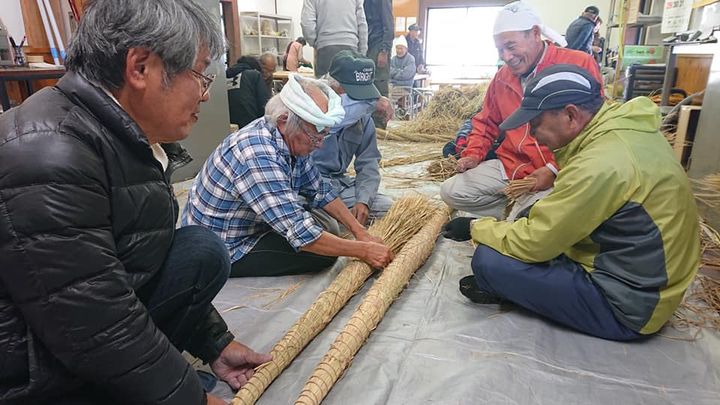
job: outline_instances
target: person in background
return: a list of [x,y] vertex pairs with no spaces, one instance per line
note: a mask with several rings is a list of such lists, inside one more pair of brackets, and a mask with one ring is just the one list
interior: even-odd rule
[[[589,70],[599,82],[601,78],[597,63],[588,54],[555,46],[553,42],[564,43],[563,38],[558,33],[543,25],[535,10],[523,1],[517,1],[502,7],[493,27],[495,45],[504,64],[495,75],[486,92],[481,111],[472,118],[472,129],[467,138],[467,144],[458,161],[459,173],[442,183],[440,194],[443,200],[451,207],[479,216],[502,217],[508,202],[502,190],[513,180],[529,177],[535,179],[534,191],[515,203],[514,209],[519,213],[550,191],[558,169],[552,151],[536,142],[527,125],[505,131],[500,130],[499,126],[520,104],[523,88],[530,79],[547,67],[560,63],[572,63]],[[495,146],[496,159],[490,159],[489,153]],[[542,36],[548,37],[549,41],[544,41]]]
[[[378,238],[371,236],[334,192],[331,184],[321,176],[310,154],[321,147],[331,128],[341,122],[345,114],[339,96],[323,82],[291,74],[288,83],[267,103],[265,116],[226,138],[209,157],[194,182],[189,194],[182,221],[183,225],[201,225],[213,231],[224,240],[232,262],[231,277],[270,276],[317,272],[332,266],[339,256],[356,257],[377,268],[384,268],[392,258],[392,251]],[[355,240],[339,238],[338,220],[352,233]],[[313,210],[324,213],[328,220],[319,224],[313,216]]]
[[396,55],[392,57],[390,67],[390,81],[393,86],[412,87],[416,70],[414,57],[408,53],[407,43],[404,36],[399,36],[394,40]]
[[352,50],[364,55],[368,50],[368,26],[362,0],[304,0],[301,16],[301,26],[304,37],[309,45],[315,47],[315,75],[318,79],[327,73],[332,60],[337,53],[342,50]]
[[593,32],[593,37],[591,49],[592,49],[593,55],[597,62],[601,65],[603,60],[605,47],[605,38],[600,35],[600,30],[603,20],[598,16]]
[[307,41],[302,37],[298,37],[297,39],[289,44],[286,50],[285,54],[283,58],[284,66],[284,70],[288,71],[297,72],[300,65],[303,64],[308,64],[309,62],[304,59],[303,54],[303,46],[307,44]]
[[700,256],[698,213],[688,178],[659,129],[661,119],[658,107],[646,97],[639,97],[624,103],[604,103],[600,82],[588,71],[575,65],[559,64],[543,70],[526,85],[521,107],[501,124],[501,130],[509,130],[529,122],[530,130],[540,143],[554,151],[562,168],[551,193],[532,207],[528,216],[511,223],[490,218],[456,218],[446,225],[443,235],[455,240],[471,239],[478,244],[471,262],[473,274],[460,280],[460,292],[474,302],[488,304],[509,301],[580,332],[610,340],[636,340],[658,332],[672,316],[697,272]]
[[[364,225],[370,220],[380,218],[386,214],[392,204],[391,198],[378,192],[381,179],[379,167],[381,156],[377,143],[375,127],[372,118],[373,112],[378,111],[388,119],[394,114],[389,100],[381,96],[374,84],[374,65],[373,60],[354,54],[350,51],[340,51],[332,61],[329,74],[324,78],[335,92],[340,95],[345,116],[341,122],[333,127],[322,148],[311,153],[321,173],[332,185],[335,192],[350,210],[360,224]],[[347,169],[353,161],[356,176],[348,176]]]
[[413,24],[408,27],[408,32],[405,36],[407,44],[408,51],[414,58],[416,66],[416,73],[426,73],[424,55],[421,39],[420,41],[419,36],[421,30],[417,24]]
[[224,54],[224,39],[216,17],[191,0],[97,0],[89,2],[68,50],[65,75],[56,86],[37,91],[20,106],[0,114],[0,314],[0,404],[85,405],[107,403],[197,405],[226,403],[210,394],[181,352],[186,351],[208,364],[216,375],[236,390],[252,376],[256,366],[272,359],[236,341],[211,302],[227,280],[231,264],[221,239],[205,228],[196,226],[176,229],[177,203],[165,173],[169,161],[159,143],[174,143],[187,137],[198,118],[201,103],[207,102],[213,77],[211,64]]
[[394,33],[394,20],[392,8],[392,0],[364,0],[364,6],[365,14],[368,26],[368,47],[367,56],[373,60],[375,64],[375,85],[382,96],[388,96],[389,92],[389,61],[392,48]]
[[261,65],[256,58],[249,56],[243,56],[238,59],[236,64],[229,68],[226,72],[226,77],[228,80],[228,98],[230,118],[230,122],[238,125],[240,129],[254,120],[263,116],[265,106],[270,97],[268,90],[263,78]]
[[592,45],[593,41],[593,35],[599,25],[597,23],[599,16],[599,9],[595,6],[588,6],[581,15],[568,26],[565,37],[567,42],[567,48],[581,51],[593,55]]
[[276,93],[276,89],[274,87],[273,75],[277,68],[277,58],[273,53],[266,52],[261,55],[259,59],[262,69],[262,75],[268,92],[271,96]]

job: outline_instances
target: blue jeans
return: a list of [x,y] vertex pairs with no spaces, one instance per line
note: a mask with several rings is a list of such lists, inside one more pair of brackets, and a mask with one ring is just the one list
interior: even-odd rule
[[589,274],[578,264],[563,256],[544,263],[525,263],[502,254],[487,246],[481,245],[475,251],[471,264],[478,287],[515,303],[527,309],[578,331],[605,339],[622,341],[642,338],[643,336],[620,323],[615,317],[609,304],[600,291],[591,280]]

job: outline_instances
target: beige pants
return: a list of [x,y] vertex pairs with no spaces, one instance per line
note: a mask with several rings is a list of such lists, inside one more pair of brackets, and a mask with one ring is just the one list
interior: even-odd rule
[[503,193],[503,189],[507,186],[508,182],[503,165],[498,158],[481,162],[477,167],[458,174],[443,182],[440,192],[441,197],[449,207],[459,210],[465,211],[474,216],[488,216],[501,219],[508,202],[507,198]]
[[[467,212],[473,216],[482,217],[494,217],[498,219],[503,219],[505,210],[509,201],[502,191],[509,183],[502,163],[497,159],[482,162],[476,167],[465,172],[457,174],[446,181],[442,184],[440,194],[443,200],[452,208]],[[542,191],[524,195],[516,200],[507,218],[511,223],[528,208],[551,192],[553,188]]]

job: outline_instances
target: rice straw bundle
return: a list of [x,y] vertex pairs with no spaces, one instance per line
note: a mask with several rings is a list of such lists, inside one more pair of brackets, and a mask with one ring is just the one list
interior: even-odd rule
[[720,233],[713,228],[701,219],[700,224],[701,236],[700,234],[701,246],[701,261],[702,265],[710,266],[720,268]]
[[445,134],[440,135],[436,134],[409,133],[405,132],[398,132],[397,128],[390,130],[385,130],[377,128],[376,133],[377,139],[382,140],[406,142],[438,143],[437,142],[445,143],[452,138]]
[[380,168],[387,168],[395,166],[405,165],[417,163],[435,159],[439,158],[442,156],[440,152],[431,152],[412,156],[408,156],[398,157],[386,160],[382,160],[380,163]]
[[415,142],[448,141],[453,139],[456,132],[464,120],[470,118],[482,105],[489,82],[489,80],[480,84],[465,86],[459,88],[447,87],[442,88],[435,93],[429,103],[418,115],[415,119],[405,122],[386,133],[378,132],[378,139],[398,140]]
[[428,166],[427,171],[427,175],[431,180],[438,181],[444,181],[453,176],[457,173],[457,159],[452,156],[435,160]]
[[[270,384],[292,361],[300,352],[330,321],[364,283],[373,271],[366,263],[355,260],[349,263],[338,275],[331,285],[322,292],[311,306],[302,316],[275,345],[271,351],[273,360],[258,367],[253,376],[238,392],[233,401],[233,405],[254,404]],[[397,253],[412,236],[419,231],[438,209],[427,197],[419,196],[403,197],[395,202],[384,218],[374,223],[369,230],[371,234],[381,237],[392,251]]]
[[352,317],[316,368],[296,401],[296,405],[319,404],[349,365],[355,355],[378,324],[391,304],[404,288],[414,273],[425,262],[432,252],[441,227],[448,219],[450,212],[448,206],[436,212],[423,228],[406,244],[391,264],[385,269],[364,298]]
[[515,200],[524,194],[528,193],[533,190],[537,182],[536,178],[532,177],[524,177],[526,178],[515,180],[511,180],[509,184],[503,191],[509,199],[513,201]]
[[694,185],[696,190],[694,193],[695,198],[706,205],[712,207],[716,207],[720,206],[720,173],[708,175],[699,180],[691,180]]

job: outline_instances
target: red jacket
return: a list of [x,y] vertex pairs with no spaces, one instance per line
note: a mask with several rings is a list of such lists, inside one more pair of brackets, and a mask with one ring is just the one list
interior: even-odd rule
[[[496,74],[487,90],[482,110],[472,118],[472,128],[467,140],[468,144],[460,156],[476,156],[482,160],[490,149],[494,140],[500,135],[499,125],[520,106],[523,92],[519,77],[516,76],[504,65]],[[558,169],[553,153],[547,147],[539,145],[535,139],[529,132],[529,123],[506,132],[505,139],[497,149],[496,154],[501,161],[510,179],[520,179],[549,163]],[[574,64],[587,69],[602,84],[602,80],[597,62],[588,54],[579,51],[556,47],[548,42],[545,54],[537,65],[536,73],[554,64]]]

